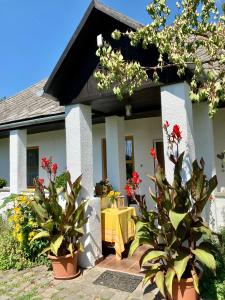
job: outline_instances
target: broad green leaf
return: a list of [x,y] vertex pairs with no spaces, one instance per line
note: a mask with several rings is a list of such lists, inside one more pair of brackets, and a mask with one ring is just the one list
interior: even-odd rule
[[194,284],[195,289],[198,294],[200,294],[199,289],[199,277],[196,272],[195,270],[191,270],[191,272]]
[[159,289],[159,290],[164,297],[166,298],[165,291],[165,280],[164,273],[162,271],[158,271],[156,274],[155,278],[155,282],[157,286]]
[[73,246],[72,242],[71,244],[70,242],[67,246],[67,250],[69,251],[72,256],[74,255]]
[[63,235],[59,235],[55,236],[51,241],[51,245],[50,243],[51,250],[55,256],[58,256],[58,251],[62,243],[63,239]]
[[46,237],[50,237],[50,235],[48,231],[42,231],[38,233],[32,238],[31,243],[35,240],[38,239]]
[[129,254],[129,256],[132,256],[137,249],[140,245],[140,239],[139,238],[135,238],[130,247]]
[[208,252],[205,250],[198,248],[194,249],[196,250],[192,249],[191,251],[197,258],[199,261],[215,273],[216,267],[216,262],[212,254]]
[[148,281],[154,277],[155,277],[156,274],[159,270],[158,266],[157,268],[155,268],[147,272],[144,278],[143,282],[143,286],[145,286],[148,282]]
[[170,268],[169,268],[165,276],[165,284],[168,292],[172,299],[172,292],[173,280],[176,273],[174,269]]
[[149,252],[144,256],[144,257],[142,261],[142,265],[154,259],[162,257],[166,259],[167,257],[167,253],[163,251],[159,251],[153,250]]
[[182,276],[185,270],[186,270],[187,264],[190,258],[190,257],[189,253],[188,255],[183,254],[185,255],[178,256],[174,262],[174,269],[177,275],[178,281],[180,282]]
[[171,210],[170,209],[169,216],[170,220],[172,224],[175,229],[176,230],[179,225],[185,217],[186,217],[187,213],[183,213],[183,214],[175,212]]
[[52,249],[51,248],[49,245],[48,247],[44,248],[40,254],[40,255],[44,254]]

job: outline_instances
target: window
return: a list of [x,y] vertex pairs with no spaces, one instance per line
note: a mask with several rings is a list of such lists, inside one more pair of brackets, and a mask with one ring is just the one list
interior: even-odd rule
[[39,177],[39,148],[37,147],[32,147],[27,149],[27,186],[29,187],[33,187],[34,185],[33,180],[35,179],[33,178]]
[[127,179],[132,177],[132,174],[134,170],[134,148],[133,137],[131,136],[125,138],[125,146],[126,164],[126,175]]
[[154,147],[156,151],[156,154],[159,165],[163,168],[165,168],[164,156],[164,152],[163,141],[161,140],[155,140],[154,143]]
[[[131,136],[125,138],[125,146],[126,164],[126,173],[127,179],[132,177],[132,173],[134,170],[134,148],[133,137]],[[106,140],[104,137],[102,140],[102,178],[104,181],[107,177],[107,163],[106,144]]]

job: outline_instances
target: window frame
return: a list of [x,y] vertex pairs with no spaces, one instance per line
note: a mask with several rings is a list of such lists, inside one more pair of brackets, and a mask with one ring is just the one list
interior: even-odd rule
[[126,152],[125,154],[126,170],[126,178],[127,176],[127,164],[132,164],[132,172],[136,171],[135,170],[135,165],[134,150],[134,137],[131,135],[127,136],[125,136],[125,144],[127,140],[131,140],[132,142],[132,158],[131,160],[127,160],[126,157]]

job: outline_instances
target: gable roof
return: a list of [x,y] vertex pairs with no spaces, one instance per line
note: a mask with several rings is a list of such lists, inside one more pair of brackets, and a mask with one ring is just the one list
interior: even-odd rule
[[64,107],[60,106],[59,103],[49,98],[42,96],[43,90],[46,80],[41,80],[41,81],[22,91],[16,95],[12,97],[7,98],[6,100],[0,101],[0,125],[15,122],[37,118],[41,118],[60,114],[64,114]]
[[[44,91],[58,100],[66,100],[62,102],[65,104],[67,100],[69,104],[72,99],[77,98],[85,84],[93,73],[99,61],[95,54],[97,49],[97,35],[102,34],[104,38],[111,43],[111,34],[113,30],[118,29],[122,31],[131,30],[136,30],[142,26],[141,24],[130,18],[102,4],[95,0],[92,0],[85,14],[76,30],[56,65],[44,87]],[[72,92],[68,93],[69,88]]]

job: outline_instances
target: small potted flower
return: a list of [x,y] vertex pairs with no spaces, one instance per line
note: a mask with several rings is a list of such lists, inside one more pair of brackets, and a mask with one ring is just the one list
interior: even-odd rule
[[[31,201],[31,206],[36,216],[39,230],[36,233],[31,242],[37,239],[46,239],[47,243],[47,247],[41,253],[47,253],[49,258],[52,262],[54,275],[55,279],[71,279],[76,277],[79,273],[77,262],[79,251],[82,251],[82,245],[79,241],[83,235],[83,228],[87,221],[85,214],[86,201],[82,200],[78,203],[77,200],[81,187],[81,182],[82,176],[78,177],[73,183],[71,180],[70,173],[66,171],[65,175],[67,184],[57,190],[55,181],[58,167],[56,163],[52,163],[52,159],[42,158],[42,167],[47,173],[49,181],[48,187],[44,185],[44,179],[35,179],[35,192],[33,198]],[[63,190],[66,204],[64,210],[59,202],[59,196]]]
[[111,204],[111,208],[122,208],[121,205],[118,204],[118,197],[120,197],[120,192],[116,191],[113,191],[113,190],[109,192],[107,196],[107,197],[109,200]]
[[168,153],[170,160],[174,165],[174,173],[173,182],[169,183],[165,175],[164,169],[157,163],[157,159],[154,152],[152,156],[156,164],[156,174],[151,178],[157,188],[155,193],[151,192],[151,197],[157,208],[156,210],[146,210],[143,218],[136,217],[136,235],[130,249],[130,255],[132,255],[140,245],[145,244],[149,245],[148,250],[140,257],[140,266],[145,267],[144,274],[145,272],[144,284],[154,281],[159,289],[164,298],[176,300],[195,300],[199,299],[199,280],[204,266],[214,272],[216,268],[216,263],[213,254],[213,245],[208,241],[206,242],[202,237],[210,237],[213,233],[202,217],[202,212],[207,202],[211,200],[211,195],[217,185],[217,176],[207,179],[204,173],[204,162],[202,158],[199,165],[198,160],[193,161],[189,180],[184,181],[182,177],[184,152],[179,155],[179,144],[182,139],[182,134],[178,125],[174,125],[172,131],[169,133],[169,123],[165,122],[164,127],[168,140]]

